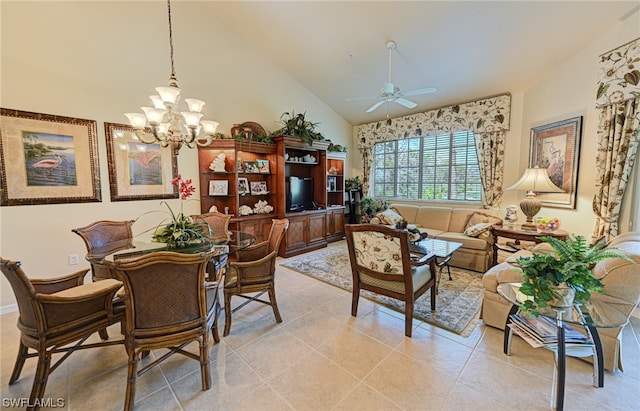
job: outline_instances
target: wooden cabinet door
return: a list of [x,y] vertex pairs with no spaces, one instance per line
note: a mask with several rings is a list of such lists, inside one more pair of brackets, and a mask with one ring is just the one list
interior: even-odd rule
[[238,230],[244,232],[248,233],[256,237],[256,242],[261,242],[267,240],[272,222],[271,218],[265,218],[261,219],[249,219],[238,222]]
[[307,235],[307,244],[311,244],[321,242],[326,242],[325,238],[326,236],[326,214],[323,213],[321,214],[310,215],[308,220]]
[[307,242],[307,220],[306,216],[301,216],[299,217],[289,217],[289,227],[286,234],[286,244],[287,252],[299,248],[306,246]]
[[345,235],[345,231],[344,227],[345,223],[345,218],[344,209],[335,210],[332,214],[333,214],[333,235],[341,238]]

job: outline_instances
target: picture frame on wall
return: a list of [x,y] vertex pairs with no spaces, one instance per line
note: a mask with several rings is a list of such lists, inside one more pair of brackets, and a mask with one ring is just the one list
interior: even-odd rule
[[582,116],[572,118],[536,127],[531,129],[530,155],[529,166],[546,168],[552,182],[564,191],[560,193],[540,193],[535,196],[541,200],[542,205],[546,207],[565,208],[575,209],[576,205],[577,188],[579,167],[579,157],[582,129]]
[[95,202],[101,202],[101,193],[97,144],[97,125],[95,120],[84,119],[0,108],[0,162],[1,166],[0,179],[0,206]]
[[135,129],[129,125],[105,122],[104,125],[107,144],[107,148],[110,194],[111,201],[121,201],[178,198],[178,188],[172,184],[173,177],[178,175],[177,158],[171,147],[163,147],[159,144],[146,144],[139,141],[135,134]]
[[239,177],[238,180],[238,194],[241,195],[245,195],[250,194],[250,188],[248,180],[246,177]]
[[251,181],[250,184],[251,194],[254,195],[260,195],[269,194],[268,190],[267,183],[264,181]]
[[212,196],[224,196],[228,195],[228,180],[210,180],[209,183],[209,195]]

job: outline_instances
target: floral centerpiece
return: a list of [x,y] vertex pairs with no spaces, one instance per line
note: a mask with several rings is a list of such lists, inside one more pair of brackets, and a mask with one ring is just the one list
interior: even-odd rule
[[195,188],[192,184],[192,179],[183,180],[180,174],[172,180],[172,185],[177,185],[181,201],[179,213],[175,213],[166,201],[161,201],[166,205],[171,217],[170,221],[165,224],[166,220],[160,223],[153,234],[152,241],[166,243],[168,249],[184,248],[196,244],[205,242],[204,230],[202,225],[194,223],[193,219],[189,216],[184,215],[183,208],[184,202],[195,192]]

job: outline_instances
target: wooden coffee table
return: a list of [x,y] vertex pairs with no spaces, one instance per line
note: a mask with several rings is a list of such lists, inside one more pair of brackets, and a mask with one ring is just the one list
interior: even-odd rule
[[569,233],[564,230],[556,230],[552,232],[540,232],[536,231],[522,230],[518,224],[512,227],[504,225],[494,225],[491,230],[494,237],[493,252],[493,265],[497,265],[498,250],[513,252],[518,251],[511,248],[505,248],[499,245],[497,239],[499,237],[507,238],[515,240],[515,245],[518,246],[522,240],[536,243],[542,243],[541,237],[545,236],[557,238],[561,240],[565,240]]

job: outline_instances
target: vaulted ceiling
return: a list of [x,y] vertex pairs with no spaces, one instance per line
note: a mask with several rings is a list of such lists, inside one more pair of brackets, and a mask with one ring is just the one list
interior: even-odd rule
[[[342,1],[309,1],[287,2],[263,1],[204,1],[204,5],[231,29],[236,30],[350,123],[359,124],[412,113],[502,93],[524,91],[630,15],[640,7],[640,1]],[[435,86],[437,93],[408,97],[419,105],[411,111],[395,103],[384,104],[372,113],[364,112],[377,100],[347,101],[348,97],[377,96],[388,76],[388,52],[385,44],[391,39],[398,44],[393,56],[392,80],[401,91]]]

